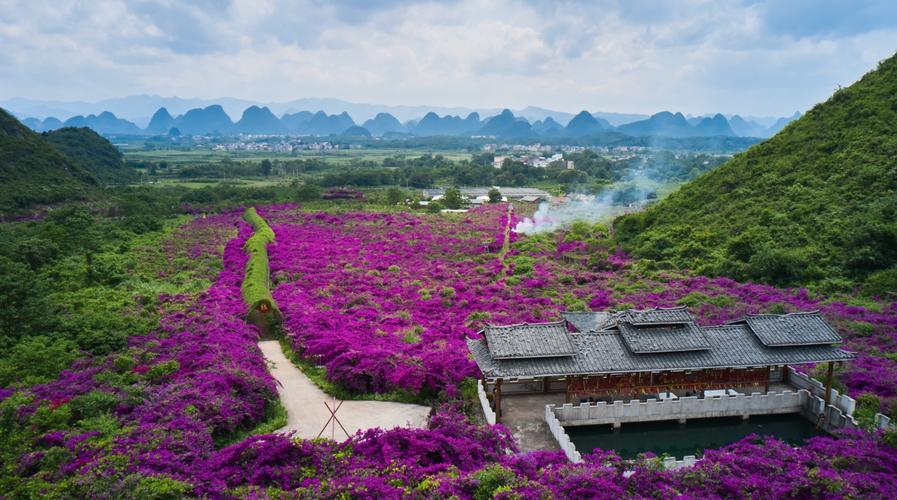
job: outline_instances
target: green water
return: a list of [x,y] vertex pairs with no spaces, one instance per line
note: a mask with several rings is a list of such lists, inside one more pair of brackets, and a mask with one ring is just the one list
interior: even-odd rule
[[564,428],[580,453],[587,453],[596,448],[616,450],[617,454],[624,458],[634,458],[641,452],[651,451],[659,455],[666,453],[679,459],[686,455],[701,456],[704,449],[714,449],[738,441],[749,434],[770,435],[792,444],[799,445],[807,438],[823,434],[808,420],[797,414],[752,416],[749,421],[743,421],[740,417],[690,420],[682,426],[675,421],[652,422],[623,424],[621,429],[615,431],[609,426],[569,426]]

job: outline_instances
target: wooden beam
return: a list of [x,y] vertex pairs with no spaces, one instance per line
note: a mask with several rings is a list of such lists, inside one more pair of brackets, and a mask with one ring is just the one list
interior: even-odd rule
[[501,401],[501,388],[503,380],[500,378],[498,378],[495,383],[495,390],[494,394],[496,419],[500,418],[502,416]]

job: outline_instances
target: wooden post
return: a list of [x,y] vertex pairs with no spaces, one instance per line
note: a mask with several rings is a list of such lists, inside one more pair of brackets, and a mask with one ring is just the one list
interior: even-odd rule
[[502,416],[501,401],[501,388],[503,380],[500,378],[498,378],[495,383],[495,394],[494,392],[496,420]]
[[831,397],[831,392],[833,380],[833,376],[834,362],[829,361],[827,369],[826,380],[824,399],[824,404],[822,417],[820,421],[823,425],[825,422],[825,418],[827,414],[827,410]]
[[764,394],[768,394],[769,391],[770,379],[772,371],[771,367],[767,366],[766,369],[766,374],[764,388]]

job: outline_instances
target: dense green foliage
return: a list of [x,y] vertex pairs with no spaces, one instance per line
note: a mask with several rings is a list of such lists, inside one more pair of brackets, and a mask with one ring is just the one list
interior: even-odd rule
[[60,153],[49,144],[38,134],[30,130],[5,111],[0,108],[0,184],[3,188],[0,192],[0,214],[19,211],[36,205],[53,204],[68,200],[84,200],[96,196],[97,179],[81,165]]
[[610,159],[592,150],[565,154],[565,160],[575,161],[575,169],[569,169],[561,162],[542,168],[527,165],[520,161],[506,159],[500,169],[493,168],[493,154],[474,155],[471,160],[452,161],[440,155],[423,155],[414,158],[388,157],[380,163],[359,161],[343,168],[335,168],[312,180],[323,186],[359,186],[364,187],[394,185],[421,188],[450,184],[462,186],[529,186],[541,184],[556,184],[564,191],[584,191],[599,192],[607,185],[641,175],[659,183],[686,181],[721,164],[727,157],[696,153],[683,153],[661,152],[624,159]]
[[139,174],[134,168],[124,163],[122,153],[107,140],[92,130],[85,127],[80,128],[69,127],[43,133],[43,138],[59,151],[84,167],[100,181],[107,184],[125,184],[134,182],[139,179]]
[[183,218],[153,220],[150,225],[159,228],[142,234],[134,232],[132,218],[102,219],[92,215],[82,208],[56,209],[45,221],[0,225],[0,299],[4,304],[0,311],[0,387],[15,383],[27,385],[50,380],[82,352],[105,354],[124,349],[128,337],[145,333],[156,325],[161,311],[159,295],[201,291],[209,285],[206,277],[219,266],[218,262],[199,263],[183,254],[173,260],[165,258],[163,239]]
[[616,222],[617,237],[637,256],[658,261],[670,261],[700,273],[724,275],[782,285],[810,284],[830,289],[848,288],[855,283],[867,283],[867,292],[878,294],[897,291],[897,85],[897,55],[885,61],[852,86],[840,90],[771,139],[753,147],[717,169],[692,182],[645,212],[626,216]]
[[241,289],[244,301],[252,310],[273,311],[275,319],[280,315],[270,291],[267,245],[273,242],[275,238],[275,234],[264,219],[258,215],[255,209],[251,207],[244,212],[244,218],[252,227],[254,233],[245,243],[244,249],[250,256],[245,268],[245,275]]

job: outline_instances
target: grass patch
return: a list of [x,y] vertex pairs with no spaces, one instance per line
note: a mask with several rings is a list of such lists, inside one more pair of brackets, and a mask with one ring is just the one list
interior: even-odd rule
[[436,401],[435,397],[412,393],[404,390],[396,390],[385,393],[356,393],[339,384],[327,379],[327,371],[325,367],[317,365],[311,360],[303,358],[296,353],[292,348],[282,329],[275,330],[281,349],[285,356],[319,388],[327,394],[340,400],[363,400],[397,402],[430,406]]
[[216,447],[220,448],[243,440],[250,436],[266,434],[270,434],[286,426],[288,419],[287,411],[279,399],[270,400],[265,409],[265,414],[263,419],[255,426],[237,430],[235,432],[220,436],[214,437]]

